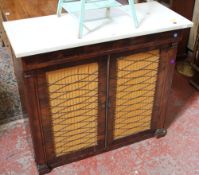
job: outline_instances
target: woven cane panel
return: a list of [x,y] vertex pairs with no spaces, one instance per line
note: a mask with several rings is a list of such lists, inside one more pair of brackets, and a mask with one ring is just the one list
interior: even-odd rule
[[131,135],[145,130],[150,129],[151,124],[152,112],[157,76],[159,61],[159,50],[149,52],[137,54],[132,55],[118,59],[117,64],[118,69],[117,72],[117,81],[116,100],[116,104],[114,132],[114,138],[116,139]]
[[52,120],[53,131],[55,151],[57,156],[58,156],[80,150],[97,145],[97,123],[98,107],[97,109],[98,101],[98,63],[92,63],[90,64],[82,65],[63,69],[56,71],[49,72],[46,74],[48,83],[49,96],[50,100],[50,105]]

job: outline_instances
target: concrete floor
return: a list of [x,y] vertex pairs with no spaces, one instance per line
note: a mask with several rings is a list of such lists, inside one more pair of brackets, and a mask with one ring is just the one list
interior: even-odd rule
[[14,73],[13,66],[13,62],[11,57],[6,48],[1,47],[1,42],[0,44],[0,125],[3,124],[7,123],[11,121],[15,121],[17,119],[22,118],[21,104],[20,101],[16,79]]
[[[167,121],[168,133],[166,137],[159,139],[153,138],[137,143],[103,154],[89,158],[54,169],[49,175],[199,175],[199,93],[189,86],[186,79],[175,73],[173,88],[169,102],[169,112]],[[22,120],[17,120],[19,121],[7,125],[1,126],[0,133],[0,175],[37,175],[37,172],[33,156],[30,134],[28,124]]]

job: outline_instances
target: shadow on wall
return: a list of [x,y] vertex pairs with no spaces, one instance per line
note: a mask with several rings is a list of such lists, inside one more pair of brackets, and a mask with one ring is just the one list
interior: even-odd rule
[[21,105],[19,96],[18,89],[14,73],[13,69],[13,65],[12,60],[5,48],[0,47],[0,124],[6,123],[17,119],[21,118],[22,114],[21,109]]

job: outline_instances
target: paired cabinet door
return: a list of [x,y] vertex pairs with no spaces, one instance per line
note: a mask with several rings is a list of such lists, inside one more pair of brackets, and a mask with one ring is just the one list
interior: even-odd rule
[[38,86],[43,129],[47,160],[50,162],[56,160],[60,160],[66,156],[68,160],[78,159],[82,156],[99,151],[104,149],[106,126],[106,114],[107,72],[107,58],[98,58],[95,59],[67,64],[64,68],[42,72],[38,76]]
[[[155,129],[162,127],[162,121],[161,116],[164,116],[164,110],[160,111],[160,102],[159,98],[164,94],[164,90],[159,89],[167,82],[164,81],[169,63],[168,59],[170,51],[168,49],[164,50],[155,50],[132,54],[120,54],[72,63],[69,63],[63,67],[58,69],[49,69],[37,74],[37,86],[39,97],[40,112],[46,156],[49,164],[56,161],[65,159],[70,162],[95,153],[110,149],[116,145],[120,144],[126,140],[133,140],[134,137],[146,132],[154,132]],[[161,105],[165,106],[166,101]]]
[[153,50],[148,52],[126,55],[117,55],[110,59],[110,93],[109,98],[110,96],[109,121],[109,144],[114,145],[118,143],[129,139],[136,134],[146,131],[148,131],[152,129],[154,123],[153,120],[153,111],[155,100],[155,95],[158,77],[158,72],[160,60],[160,55],[159,50]]

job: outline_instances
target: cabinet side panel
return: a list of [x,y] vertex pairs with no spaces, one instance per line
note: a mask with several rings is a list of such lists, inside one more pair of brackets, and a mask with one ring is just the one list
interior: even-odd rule
[[156,87],[158,70],[159,62],[159,50],[152,51],[121,57],[117,61],[117,70],[116,103],[115,111],[114,130],[114,139],[117,139],[132,135],[143,131],[151,129],[151,123],[153,108],[155,92]]
[[52,127],[55,151],[56,156],[60,156],[84,149],[98,145],[97,144],[97,130],[98,108],[98,63],[92,63],[66,68],[59,70],[47,72],[46,75],[48,85],[49,101],[50,109],[51,113]]
[[166,122],[167,115],[169,115],[168,111],[167,110],[169,102],[168,100],[171,93],[171,88],[173,79],[173,75],[175,66],[176,55],[177,51],[177,43],[173,43],[172,47],[166,47],[161,49],[161,62],[159,71],[158,90],[157,88],[156,102],[155,106],[156,110],[155,109],[154,114],[156,121],[157,122],[154,122],[156,126],[153,127],[157,128],[166,128],[165,122]]

